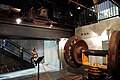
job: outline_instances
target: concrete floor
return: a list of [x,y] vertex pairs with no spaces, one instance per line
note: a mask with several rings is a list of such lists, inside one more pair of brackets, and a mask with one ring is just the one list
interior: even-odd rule
[[[40,70],[39,71],[40,75],[39,76],[39,80],[82,80],[82,76],[81,75],[77,75],[73,73],[71,73],[66,70],[60,70],[48,65],[44,64],[39,64]],[[38,72],[38,66],[34,67],[36,68],[33,68],[25,70],[18,71],[5,74],[0,74],[0,80],[38,80],[38,74],[37,76]]]

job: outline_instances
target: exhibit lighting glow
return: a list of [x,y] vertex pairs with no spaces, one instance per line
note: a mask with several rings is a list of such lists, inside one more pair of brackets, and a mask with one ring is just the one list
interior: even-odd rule
[[53,27],[52,23],[50,26],[51,27]]
[[73,16],[72,12],[70,15],[71,16]]
[[19,18],[16,19],[17,24],[20,24],[22,20]]
[[52,28],[53,26],[54,25],[50,24],[49,28]]
[[94,10],[93,10],[94,12],[96,11]]
[[12,10],[14,12],[18,12],[18,14],[21,10],[22,9],[14,8],[10,8],[10,10]]
[[73,16],[72,12],[69,12],[70,16]]
[[81,9],[79,5],[77,8],[77,9]]
[[22,10],[20,9],[15,9],[20,12]]

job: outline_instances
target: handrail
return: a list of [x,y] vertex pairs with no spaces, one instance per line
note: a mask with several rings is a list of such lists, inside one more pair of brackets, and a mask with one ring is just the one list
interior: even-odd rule
[[31,55],[30,53],[32,52],[29,52],[29,50],[23,47],[11,40],[6,39],[6,41],[7,41],[15,46],[19,48],[22,47],[23,51],[24,51]]
[[32,56],[30,51],[26,49],[22,46],[21,46],[13,41],[12,40],[4,39],[5,40],[0,40],[0,44],[4,50],[5,50],[19,57],[24,60],[29,61],[27,62],[31,62],[31,58]]

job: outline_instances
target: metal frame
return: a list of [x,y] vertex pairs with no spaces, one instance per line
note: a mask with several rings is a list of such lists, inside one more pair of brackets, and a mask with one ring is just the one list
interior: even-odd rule
[[37,39],[48,40],[52,40],[56,39],[54,40],[61,38],[66,38],[70,37],[74,35],[74,31],[70,29],[58,28],[57,27],[49,28],[49,26],[42,26],[36,25],[30,24],[32,25],[28,24],[30,25],[26,24],[20,24],[12,23],[0,22],[0,38],[6,39],[4,38],[17,39]]

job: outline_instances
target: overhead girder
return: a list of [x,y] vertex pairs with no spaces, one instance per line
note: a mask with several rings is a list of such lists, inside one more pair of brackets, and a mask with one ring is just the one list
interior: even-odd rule
[[36,25],[20,24],[15,24],[0,22],[0,38],[6,38],[21,39],[53,39],[66,38],[72,36],[74,34],[73,30],[60,28],[54,28],[56,27],[51,28],[43,26]]

